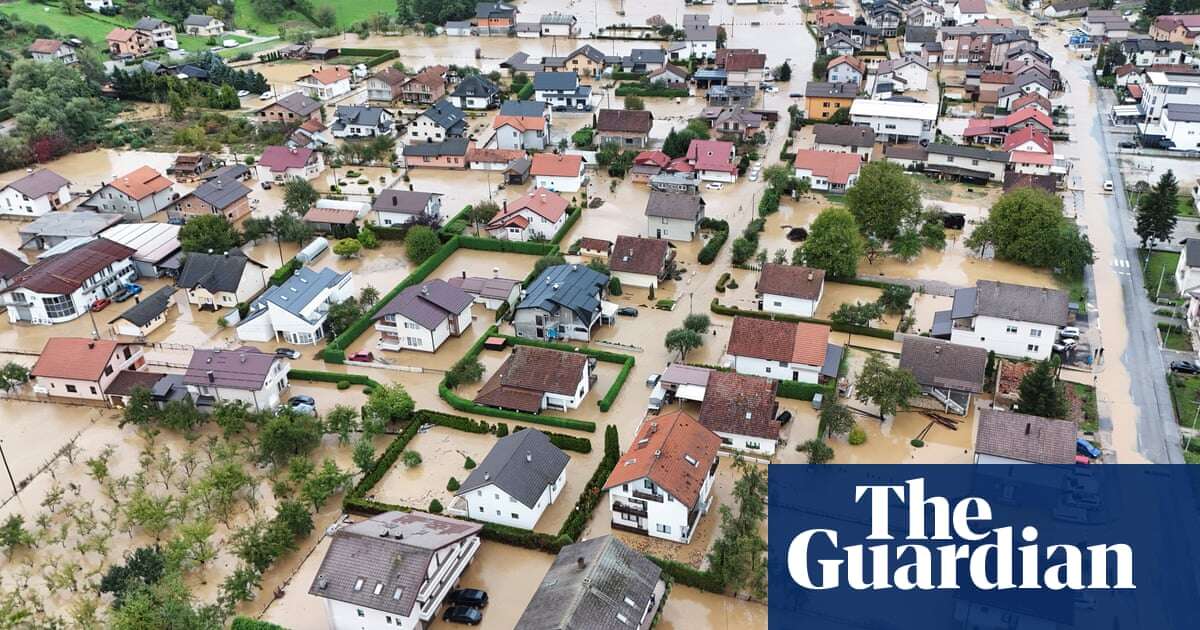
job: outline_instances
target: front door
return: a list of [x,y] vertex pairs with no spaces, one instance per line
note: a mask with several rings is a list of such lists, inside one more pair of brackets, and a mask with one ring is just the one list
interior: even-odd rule
[[792,380],[795,381],[799,381],[799,377],[800,375],[799,371],[795,370],[793,370],[792,375]]
[[656,229],[656,233],[655,238],[657,239],[661,239],[662,237],[662,230],[660,229]]

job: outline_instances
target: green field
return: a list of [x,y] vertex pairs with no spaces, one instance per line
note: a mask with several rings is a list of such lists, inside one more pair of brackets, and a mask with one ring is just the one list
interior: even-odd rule
[[1189,193],[1180,193],[1177,197],[1177,207],[1176,214],[1179,216],[1184,216],[1193,217],[1197,216],[1197,211],[1195,202]]
[[[323,6],[330,6],[334,8],[337,18],[337,25],[343,28],[364,20],[377,13],[393,13],[396,9],[395,0],[357,0],[350,2],[343,0],[312,0],[314,10]],[[284,18],[273,21],[265,21],[255,14],[250,0],[234,0],[237,27],[247,29],[261,35],[273,35],[278,33],[280,27],[317,28],[303,16],[295,13],[289,13]]]
[[1175,284],[1174,275],[1180,255],[1178,252],[1169,252],[1155,251],[1150,254],[1148,263],[1144,267],[1144,281],[1149,297],[1153,300],[1156,296],[1161,280],[1161,291],[1156,297],[1172,299],[1178,297],[1178,290]]
[[34,24],[43,24],[51,28],[57,34],[64,37],[71,36],[89,40],[102,47],[108,33],[117,26],[125,26],[132,23],[118,16],[111,18],[99,15],[85,9],[83,13],[75,15],[67,15],[58,7],[32,3],[27,0],[18,0],[0,5],[0,12],[11,15]]

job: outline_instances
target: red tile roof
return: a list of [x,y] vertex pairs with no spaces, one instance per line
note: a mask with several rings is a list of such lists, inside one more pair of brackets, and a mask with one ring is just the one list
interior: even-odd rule
[[759,53],[735,53],[727,56],[725,60],[725,68],[727,72],[743,72],[758,69],[763,69],[766,64],[766,55]]
[[731,355],[757,358],[766,360],[787,362],[819,367],[823,365],[828,346],[830,326],[805,322],[789,322],[769,320],[752,317],[735,316],[726,353]]
[[517,346],[492,377],[483,385],[475,399],[477,403],[491,406],[531,412],[539,412],[544,393],[550,393],[571,396],[575,394],[587,362],[587,357],[581,354],[528,346]]
[[313,156],[313,150],[308,148],[291,148],[283,146],[271,146],[266,148],[259,159],[257,164],[267,167],[276,172],[281,172],[293,168],[303,168]]
[[721,438],[682,410],[648,418],[643,421],[632,445],[620,459],[604,486],[605,490],[647,477],[672,497],[687,506],[689,510],[695,507],[708,472],[716,461]]
[[49,54],[53,54],[65,43],[60,40],[54,39],[37,38],[28,48],[29,52],[34,53]]
[[114,341],[101,339],[93,341],[87,338],[51,338],[46,342],[40,355],[31,372],[31,376],[86,381],[98,381],[102,375],[112,356],[121,345]]
[[667,166],[671,158],[661,151],[655,150],[649,150],[638,153],[634,160],[634,164],[655,165],[661,168]]
[[315,71],[300,77],[297,81],[302,81],[306,79],[311,79],[317,83],[324,85],[332,84],[342,80],[348,80],[350,77],[350,71],[344,66],[329,66]]
[[[834,58],[827,64],[827,68],[831,69],[843,63],[845,63],[856,69],[861,73],[865,73],[866,70],[865,63],[855,57],[846,55],[841,55]],[[853,22],[853,18],[851,18],[851,23]]]
[[538,153],[533,156],[530,171],[531,176],[576,177],[581,174],[583,166],[582,156],[547,153]]
[[779,425],[775,422],[776,398],[776,382],[770,379],[715,370],[709,375],[701,408],[699,420],[702,425],[715,432],[777,440],[779,436]]
[[535,188],[525,195],[507,204],[506,208],[501,209],[489,224],[502,222],[526,209],[544,218],[551,223],[556,223],[562,218],[568,206],[568,201],[557,193],[543,188]]
[[670,249],[669,243],[665,240],[622,235],[617,238],[610,255],[609,266],[612,271],[653,276],[657,277],[662,274]]
[[39,293],[55,295],[67,295],[77,290],[90,278],[113,263],[130,257],[135,253],[135,249],[101,238],[71,250],[42,260],[22,271],[13,277],[6,291],[20,288]]
[[706,170],[736,173],[736,166],[733,161],[735,151],[733,143],[726,141],[693,139],[690,144],[686,156],[687,160],[698,170]]
[[1053,155],[1053,143],[1047,135],[1037,130],[1030,128],[1024,128],[1012,133],[1008,135],[1003,145],[1003,150],[1012,151],[1017,147],[1027,142],[1031,141],[1039,148],[1041,152]]
[[171,180],[149,166],[142,166],[135,170],[114,180],[110,185],[135,200],[140,200],[167,189],[172,186]]
[[848,184],[851,176],[857,174],[862,165],[862,160],[857,154],[819,151],[805,149],[797,150],[793,167],[811,171],[815,177],[824,177],[831,182],[844,185]]

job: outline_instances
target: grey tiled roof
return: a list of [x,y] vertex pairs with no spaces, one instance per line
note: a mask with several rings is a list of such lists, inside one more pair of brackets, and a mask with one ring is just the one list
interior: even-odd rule
[[164,23],[161,19],[146,16],[148,17],[143,17],[136,22],[133,28],[136,30],[153,30],[161,27]]
[[581,321],[591,321],[592,316],[600,307],[599,294],[608,283],[608,276],[582,265],[574,264],[566,264],[549,267],[528,287],[525,298],[518,304],[517,309],[530,308],[538,308],[554,314],[560,307],[572,310]]
[[490,98],[499,92],[499,88],[494,83],[487,79],[478,75],[472,75],[463,79],[455,88],[452,93],[453,96],[462,97]]
[[137,326],[141,327],[151,322],[168,308],[171,297],[177,288],[170,286],[165,286],[152,294],[141,299],[141,301],[125,311],[120,316],[109,321],[112,323],[122,319],[130,322]]
[[210,292],[234,292],[238,289],[245,266],[252,263],[261,267],[259,263],[251,261],[238,249],[227,254],[188,253],[176,282],[177,287],[185,289],[203,288]]
[[[1068,295],[1060,290],[1012,284],[993,281],[979,280],[975,288],[974,314],[1012,320],[1059,326],[1066,325],[1068,317]],[[957,311],[959,292],[956,290],[954,311]]]
[[482,525],[466,521],[418,512],[388,512],[343,528],[336,532],[308,591],[312,595],[408,617],[417,603],[417,596],[429,570],[431,561],[437,551],[478,534]]
[[64,186],[68,186],[70,182],[58,174],[48,169],[40,169],[7,185],[31,199],[35,199],[56,192]]
[[411,144],[406,145],[403,150],[403,156],[416,156],[437,157],[445,155],[462,156],[466,155],[470,140],[463,138],[450,138],[442,142],[431,142]]
[[977,147],[961,145],[935,143],[927,146],[926,151],[930,154],[936,154],[980,160],[1008,163],[1010,156],[1008,151],[995,151]]
[[524,429],[497,441],[483,461],[475,468],[456,494],[461,495],[492,484],[526,506],[533,508],[548,486],[556,481],[570,459],[564,452],[552,444],[546,435],[534,429]]
[[[609,535],[566,546],[558,554],[516,625],[519,630],[626,630],[638,624],[654,593],[662,571],[658,566],[641,554],[631,549],[614,536]],[[628,620],[622,623],[618,615]]]
[[832,144],[842,146],[865,148],[873,147],[875,140],[875,131],[869,127],[845,125],[817,124],[813,127],[816,144]]
[[191,14],[183,22],[184,26],[191,26],[206,27],[216,19],[207,15]]
[[325,289],[339,283],[346,274],[340,274],[328,267],[316,272],[306,267],[302,267],[282,284],[269,289],[253,304],[251,318],[255,313],[267,309],[266,303],[269,302],[290,313],[299,317],[304,309]]
[[249,195],[251,190],[234,178],[213,177],[204,182],[192,192],[193,196],[218,209],[223,209]]
[[279,99],[271,105],[277,105],[298,115],[306,116],[316,111],[321,107],[320,103],[301,92],[294,92]]
[[420,115],[430,119],[445,130],[451,130],[465,126],[465,115],[463,111],[451,103],[443,97],[433,104]]
[[406,214],[419,215],[425,212],[430,199],[436,196],[441,196],[440,193],[419,192],[393,189],[385,189],[379,193],[372,205],[372,209],[376,211],[402,213]]
[[954,344],[945,341],[915,336],[906,336],[903,341],[899,367],[911,371],[920,385],[977,393],[983,390],[988,351],[983,348]]
[[527,101],[509,100],[501,103],[499,114],[505,116],[527,116],[532,117],[545,115],[548,105],[541,101]]
[[382,108],[363,106],[338,106],[335,113],[338,122],[347,125],[353,125],[377,127],[381,125],[381,119],[387,112]]
[[540,90],[563,91],[571,91],[575,90],[578,84],[578,76],[573,72],[537,72],[534,76],[534,90]]
[[696,220],[704,213],[705,203],[701,196],[688,193],[679,193],[651,190],[649,195],[645,212],[646,216],[688,220]]
[[194,350],[184,377],[184,383],[205,386],[211,386],[250,391],[260,390],[264,385],[276,358],[273,354],[267,354],[253,347],[244,347],[231,350],[209,349]]
[[434,279],[419,285],[407,287],[381,308],[375,315],[375,320],[390,315],[400,315],[428,329],[432,330],[451,317],[456,317],[473,303],[472,295],[439,279]]

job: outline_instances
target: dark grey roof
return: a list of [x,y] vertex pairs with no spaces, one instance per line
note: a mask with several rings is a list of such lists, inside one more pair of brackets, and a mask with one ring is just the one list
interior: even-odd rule
[[136,30],[154,30],[164,25],[164,21],[160,19],[146,16],[138,20],[133,27]]
[[704,25],[685,25],[685,40],[690,41],[715,41],[718,39],[719,27],[715,25]]
[[809,98],[829,97],[844,98],[852,98],[857,95],[859,89],[856,84],[850,83],[808,82],[805,87],[805,96]]
[[516,10],[513,6],[500,2],[485,2],[476,4],[476,18],[483,18],[506,17],[512,18],[515,17]]
[[253,347],[243,347],[231,350],[211,349],[194,349],[184,377],[184,383],[191,385],[222,387],[247,391],[258,391],[263,387],[277,358],[272,354],[267,354]]
[[174,69],[175,75],[182,75],[187,78],[200,79],[205,80],[209,78],[209,71],[194,64],[184,64]]
[[948,339],[952,336],[953,320],[951,310],[935,311],[930,332],[933,338]]
[[7,185],[33,200],[47,194],[55,193],[64,186],[69,186],[70,182],[53,171],[46,169],[40,169]]
[[204,179],[219,179],[232,180],[245,178],[249,175],[250,171],[247,165],[239,163],[240,164],[233,164],[222,167],[203,176]]
[[606,57],[604,53],[590,44],[584,44],[567,55],[568,58],[580,54],[592,61],[603,63]]
[[455,155],[460,156],[465,155],[470,141],[464,138],[450,138],[442,142],[408,144],[403,148],[403,156],[432,157],[436,157],[446,155]]
[[382,126],[381,120],[388,111],[382,108],[366,106],[337,106],[335,114],[337,120],[335,124],[340,123],[344,125],[354,125],[376,127]]
[[265,268],[259,263],[249,260],[241,250],[234,250],[226,254],[188,253],[176,282],[177,287],[185,289],[203,288],[211,292],[234,292],[238,289],[246,264],[252,264]]
[[987,358],[987,350],[983,348],[954,344],[945,341],[916,336],[907,336],[903,338],[899,367],[911,371],[920,385],[975,393],[982,392],[984,383]]
[[170,286],[164,286],[157,291],[143,298],[136,304],[108,323],[112,323],[122,319],[130,322],[139,327],[146,325],[167,310],[172,296],[177,288]]
[[465,127],[465,115],[463,111],[451,103],[444,97],[434,103],[426,110],[421,115],[429,118],[439,126],[449,131],[458,128]]
[[[1011,320],[1058,326],[1066,325],[1068,318],[1068,295],[1060,290],[983,280],[978,280],[972,296],[963,289],[956,290],[952,309],[954,318],[962,316],[987,316]],[[960,302],[968,297],[974,297],[970,315],[959,315],[967,310],[966,305],[960,306]]]
[[937,41],[938,35],[938,29],[935,27],[914,26],[910,25],[906,27],[904,37],[907,42],[916,43],[929,43]]
[[115,213],[103,213],[87,211],[78,211],[74,212],[54,212],[48,213],[17,229],[24,243],[38,236],[49,237],[74,237],[93,236],[122,221],[123,216]]
[[29,267],[24,258],[6,249],[0,249],[0,280],[7,280]]
[[704,211],[705,203],[700,196],[688,193],[677,193],[651,190],[645,212],[646,216],[686,220],[696,220]]
[[1180,122],[1200,122],[1200,104],[1192,103],[1169,103],[1165,106],[1167,111],[1166,113],[1170,120]]
[[320,103],[301,92],[294,92],[279,99],[277,102],[267,106],[278,105],[300,116],[306,116],[316,111],[321,107]]
[[629,63],[633,64],[642,63],[663,64],[666,60],[666,53],[661,49],[656,48],[654,49],[632,49],[628,57],[623,58],[623,63]]
[[352,272],[339,273],[329,268],[323,268],[318,272],[306,267],[302,267],[282,284],[268,289],[251,307],[251,314],[246,319],[253,317],[256,313],[267,310],[267,301],[302,319],[306,319],[302,314],[305,308],[320,295],[323,290],[341,282],[343,278]]
[[469,308],[474,298],[466,292],[440,279],[434,279],[421,284],[407,287],[388,302],[376,313],[375,320],[391,315],[400,315],[418,324],[427,329],[432,330],[451,317],[456,317],[465,309]]
[[[658,566],[641,554],[631,549],[614,536],[608,535],[566,546],[558,554],[516,625],[521,630],[627,630],[639,623],[655,591],[662,571]],[[618,619],[618,614],[625,618],[625,623]]]
[[936,154],[973,159],[1008,163],[1010,156],[1009,152],[1005,151],[994,151],[978,147],[947,144],[935,143],[927,146],[926,149],[928,154]]
[[544,115],[548,106],[547,104],[541,101],[527,101],[509,100],[501,103],[499,114],[507,116],[527,116],[531,117]]
[[992,409],[980,409],[976,443],[976,453],[1041,464],[1071,464],[1074,460],[1077,431],[1075,424],[1071,421],[1033,416],[1010,411],[1003,411]]
[[959,288],[954,291],[951,313],[951,319],[957,319],[966,318],[975,316],[975,305],[977,289],[975,287]]
[[235,178],[214,177],[206,181],[194,190],[191,194],[206,203],[218,209],[223,209],[249,195],[250,190]]
[[600,307],[599,295],[608,283],[608,276],[582,265],[574,264],[566,264],[547,267],[528,288],[525,296],[518,305],[516,309],[531,308],[538,308],[552,313],[557,312],[560,307],[572,310],[580,320],[589,321]]
[[574,91],[578,85],[578,76],[573,72],[537,72],[534,76],[534,90]]
[[818,124],[813,127],[816,144],[829,144],[861,148],[870,148],[874,146],[875,140],[875,131],[869,127],[845,125]]
[[191,14],[183,22],[184,27],[191,26],[206,27],[216,19],[207,15]]
[[1190,45],[1181,42],[1159,41],[1148,38],[1129,38],[1121,41],[1121,47],[1127,52],[1134,53],[1146,51],[1155,52],[1167,50],[1172,50],[1187,51],[1191,49]]
[[1186,266],[1191,267],[1200,267],[1200,239],[1196,238],[1189,238],[1184,240],[1184,261]]
[[489,485],[494,484],[510,496],[530,508],[534,507],[548,486],[554,483],[565,468],[570,458],[561,450],[552,444],[546,435],[534,429],[524,429],[497,441],[483,461],[474,469],[456,494],[461,495]]
[[384,212],[391,212],[415,215],[424,214],[430,199],[442,195],[439,193],[419,192],[394,189],[386,189],[381,191],[372,204],[372,210]]
[[827,344],[825,356],[820,372],[821,377],[834,378],[838,376],[844,349],[841,345]]
[[463,79],[455,88],[451,94],[457,97],[490,98],[499,92],[499,88],[491,81],[479,75],[472,75]]
[[402,616],[411,616],[418,596],[436,552],[479,533],[481,525],[467,521],[417,512],[388,512],[345,527],[336,532],[308,592],[313,595]]

